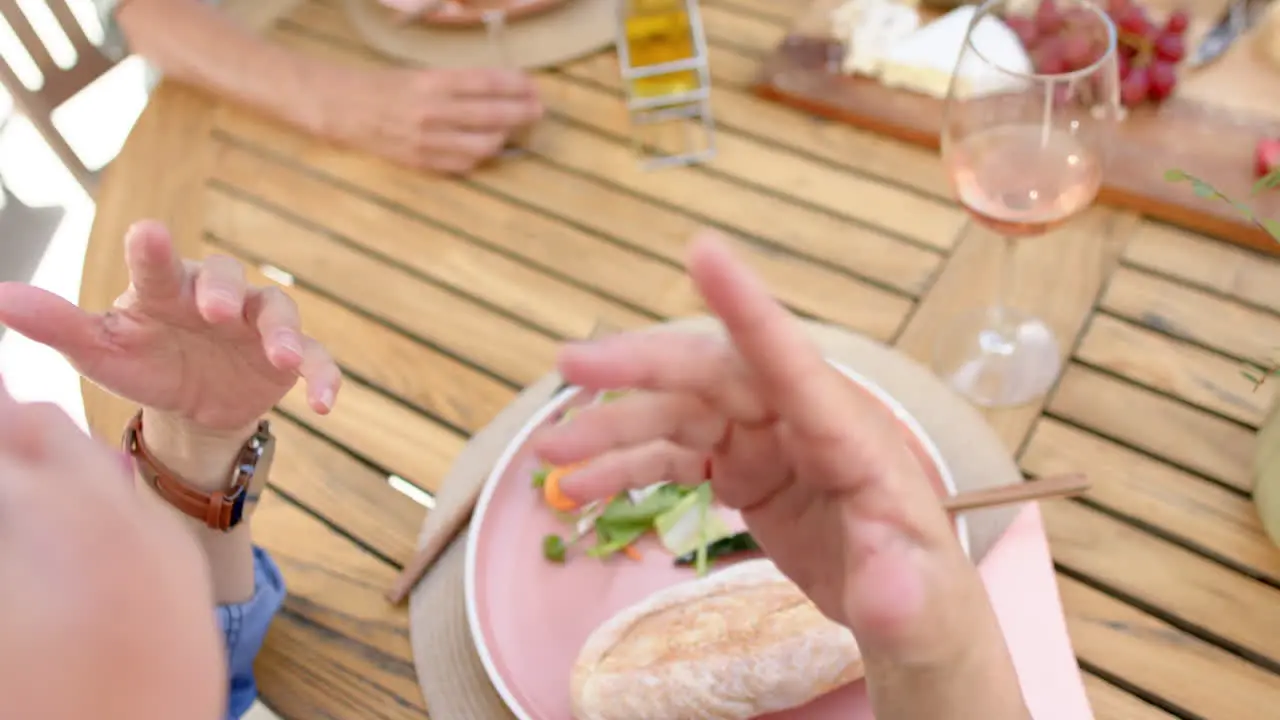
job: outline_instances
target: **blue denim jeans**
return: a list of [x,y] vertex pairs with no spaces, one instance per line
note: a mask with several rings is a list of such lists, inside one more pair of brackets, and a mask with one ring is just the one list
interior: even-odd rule
[[246,603],[216,607],[216,614],[225,639],[228,665],[228,720],[236,720],[246,713],[257,698],[257,688],[253,672],[254,661],[262,646],[269,624],[282,605],[286,593],[283,578],[277,566],[265,550],[255,547],[254,556],[256,585],[254,596]]

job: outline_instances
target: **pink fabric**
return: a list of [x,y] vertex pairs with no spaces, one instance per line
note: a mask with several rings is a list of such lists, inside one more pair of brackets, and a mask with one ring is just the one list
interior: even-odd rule
[[1023,510],[1010,528],[984,559],[980,571],[1010,648],[1032,717],[1038,720],[1089,720],[1093,718],[1068,634],[1049,549],[1038,506],[1033,504]]
[[[1021,512],[1009,529],[983,560],[980,571],[1009,646],[1032,717],[1036,720],[1089,720],[1093,717],[1069,640],[1049,551],[1038,506],[1031,505]],[[768,716],[759,720],[874,720],[864,683],[857,683],[832,693],[800,709]]]
[[[1069,640],[1048,547],[1038,506],[1031,505],[1021,512],[1007,532],[984,558],[980,571],[1011,651],[1027,703],[1034,720],[1089,720],[1093,717]],[[864,683],[858,683],[832,693],[798,710],[775,714],[759,720],[874,720]]]

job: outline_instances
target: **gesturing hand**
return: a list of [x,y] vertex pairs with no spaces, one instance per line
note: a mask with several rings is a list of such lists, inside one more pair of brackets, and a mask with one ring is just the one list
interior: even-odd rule
[[200,263],[184,263],[176,254],[167,231],[158,223],[142,222],[131,228],[125,240],[131,286],[105,314],[89,314],[55,295],[17,282],[0,284],[0,323],[61,352],[84,376],[113,393],[211,432],[237,432],[257,421],[291,389],[300,375],[307,381],[309,403],[316,412],[327,413],[333,405],[341,380],[338,368],[321,344],[301,333],[297,308],[281,289],[248,287],[243,267],[231,258],[213,256]]
[[998,719],[1026,717],[1016,678],[976,571],[965,557],[925,472],[889,412],[829,366],[797,321],[771,299],[762,284],[714,238],[702,237],[694,246],[688,270],[710,309],[724,322],[732,341],[678,333],[625,335],[565,349],[559,365],[567,381],[593,390],[640,389],[617,401],[592,406],[540,436],[536,449],[546,461],[560,465],[589,460],[591,464],[566,478],[562,489],[586,501],[662,480],[702,481],[706,456],[713,457],[712,487],[721,502],[741,510],[749,528],[776,563],[827,615],[850,626],[864,652],[872,698],[879,718],[951,717],[963,705],[971,717]]

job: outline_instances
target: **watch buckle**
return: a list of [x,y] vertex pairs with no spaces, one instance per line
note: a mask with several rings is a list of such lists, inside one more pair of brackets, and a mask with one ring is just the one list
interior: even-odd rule
[[204,519],[206,526],[213,530],[225,532],[237,526],[243,518],[246,501],[248,493],[245,487],[241,486],[233,489],[230,495],[222,491],[211,493]]

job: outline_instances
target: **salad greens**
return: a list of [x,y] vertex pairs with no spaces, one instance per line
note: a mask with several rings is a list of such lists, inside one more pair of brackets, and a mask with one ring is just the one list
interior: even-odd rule
[[[744,531],[721,539],[707,545],[705,549],[708,561],[762,551],[761,547],[749,532]],[[695,565],[697,561],[697,552],[690,552],[676,558],[675,565],[680,566],[686,566]]]
[[[548,535],[543,541],[543,555],[550,562],[564,563],[570,549],[592,536],[594,540],[585,551],[586,556],[603,560],[620,553],[635,559],[641,559],[636,542],[651,532],[655,534],[664,548],[675,557],[690,555],[699,575],[705,573],[710,558],[707,547],[734,534],[713,509],[713,498],[709,482],[693,487],[663,482],[639,490],[624,492],[608,500],[579,507],[560,491],[560,479],[580,466],[540,467],[532,474],[532,486],[560,519],[574,528],[567,538],[557,534]],[[594,402],[608,402],[622,396],[622,392],[607,392],[597,397]],[[563,422],[573,415],[575,408],[566,412],[557,422]]]
[[545,558],[553,562],[564,563],[567,549],[562,538],[560,536],[552,534],[543,538],[543,552]]

